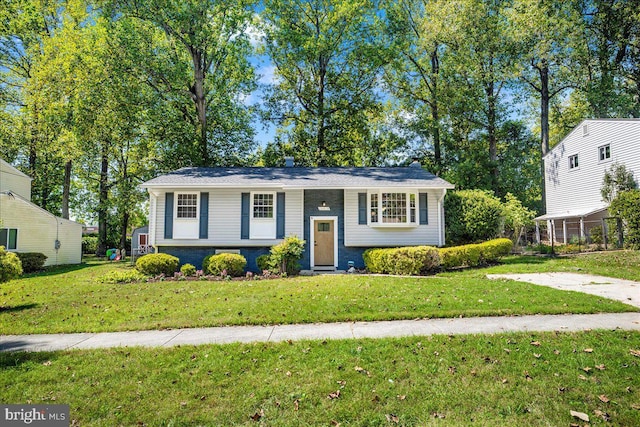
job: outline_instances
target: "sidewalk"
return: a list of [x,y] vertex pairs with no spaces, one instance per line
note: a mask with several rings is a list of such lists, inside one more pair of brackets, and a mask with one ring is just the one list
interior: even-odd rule
[[274,326],[242,326],[127,332],[26,335],[10,335],[0,336],[0,351],[48,351],[135,346],[154,347],[169,347],[181,345],[222,344],[237,342],[278,342],[290,340],[303,340],[379,338],[412,336],[466,334],[485,334],[509,332],[558,331],[564,332],[597,329],[616,329],[640,331],[640,313],[617,313],[574,315],[538,315],[503,317],[472,317],[466,318],[364,322],[311,324],[278,325]]

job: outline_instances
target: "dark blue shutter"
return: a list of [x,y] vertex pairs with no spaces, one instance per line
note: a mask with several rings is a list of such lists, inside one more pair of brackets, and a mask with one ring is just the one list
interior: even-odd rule
[[250,231],[250,193],[242,193],[241,196],[241,239],[249,239]]
[[285,192],[278,192],[277,195],[276,211],[277,209],[276,218],[276,239],[283,239],[285,236]]
[[209,200],[209,192],[201,192],[200,195],[200,222],[199,239],[208,239],[208,222]]
[[165,207],[164,230],[164,239],[173,239],[173,217],[174,197],[174,193],[170,192],[165,194]]
[[362,225],[363,224],[367,225],[367,193],[358,193],[358,224]]
[[419,193],[419,223],[420,225],[424,225],[428,224],[428,212],[427,197],[427,193]]

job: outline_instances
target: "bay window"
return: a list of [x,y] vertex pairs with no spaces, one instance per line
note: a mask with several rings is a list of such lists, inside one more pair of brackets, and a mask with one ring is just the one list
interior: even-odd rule
[[369,224],[377,226],[395,226],[408,225],[410,226],[417,225],[417,194],[412,192],[386,192],[382,191],[369,194]]

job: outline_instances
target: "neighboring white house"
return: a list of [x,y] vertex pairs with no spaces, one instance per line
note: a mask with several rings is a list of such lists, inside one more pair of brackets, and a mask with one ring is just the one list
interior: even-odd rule
[[39,252],[47,256],[44,266],[80,263],[82,254],[82,225],[56,216],[30,202],[32,179],[0,158],[0,246],[5,246],[9,251],[18,252]]
[[256,271],[256,257],[269,252],[270,247],[282,241],[285,236],[296,235],[307,242],[301,264],[303,269],[347,270],[350,260],[358,267],[363,265],[362,254],[366,248],[383,246],[428,245],[445,245],[443,199],[451,184],[422,169],[417,163],[410,167],[384,168],[313,168],[295,167],[290,159],[285,168],[184,168],[148,181],[142,185],[150,194],[148,241],[157,251],[176,255],[183,262],[200,266],[205,256],[216,252],[234,251],[243,254],[248,262],[247,269]]
[[637,182],[640,176],[640,119],[595,119],[584,121],[574,129],[544,157],[545,168],[546,204],[546,214],[537,218],[536,222],[546,221],[548,230],[554,230],[553,238],[555,242],[568,243],[574,235],[583,238],[589,237],[589,231],[592,227],[605,224],[603,219],[608,217],[608,204],[602,200],[601,191],[605,172],[615,163],[624,164],[628,170],[633,171]]

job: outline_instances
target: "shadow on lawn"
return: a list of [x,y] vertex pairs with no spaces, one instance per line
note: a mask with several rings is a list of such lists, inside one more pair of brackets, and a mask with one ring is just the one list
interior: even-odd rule
[[530,255],[521,255],[523,256],[508,257],[501,260],[499,264],[506,265],[531,264],[545,264],[555,259],[556,257],[548,255],[542,255],[538,256]]
[[29,304],[25,304],[13,306],[0,306],[0,314],[26,310],[38,307],[40,305],[35,303],[31,303]]
[[0,343],[0,370],[18,367],[23,364],[28,363],[44,364],[50,362],[56,353],[48,352],[30,352],[22,351],[27,343],[20,341],[8,341]]
[[44,270],[39,272],[31,273],[23,275],[21,278],[44,277],[67,273],[80,270],[91,267],[97,265],[95,264],[80,263],[82,264],[74,264],[48,267]]

